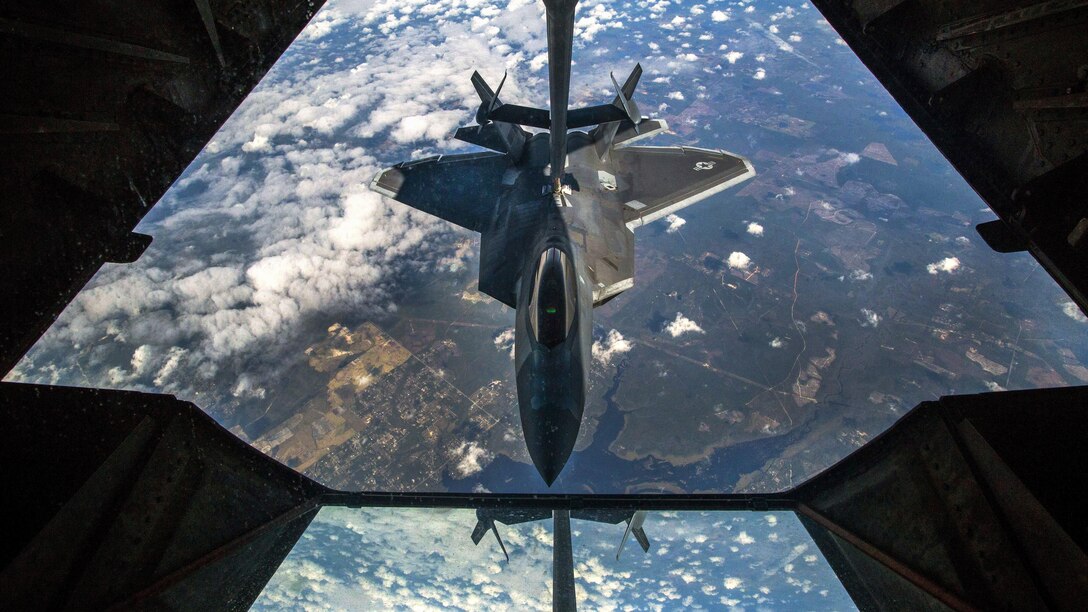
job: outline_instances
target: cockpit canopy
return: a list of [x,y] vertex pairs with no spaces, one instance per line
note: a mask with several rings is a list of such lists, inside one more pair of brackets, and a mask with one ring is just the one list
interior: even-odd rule
[[576,312],[576,298],[575,273],[569,256],[555,246],[545,250],[541,255],[536,269],[529,308],[529,322],[532,335],[537,342],[549,348],[556,346],[565,340],[573,323]]

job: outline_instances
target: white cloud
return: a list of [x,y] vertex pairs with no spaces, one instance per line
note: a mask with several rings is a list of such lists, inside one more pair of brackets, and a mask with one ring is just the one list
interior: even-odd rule
[[728,577],[723,580],[723,585],[726,589],[733,590],[740,588],[744,581],[740,578],[736,577]]
[[727,260],[727,264],[731,269],[746,270],[751,266],[751,260],[747,255],[742,252],[732,252]]
[[726,53],[724,57],[730,64],[734,64],[740,59],[744,57],[744,53],[737,51],[731,51]]
[[785,344],[783,340],[779,337],[774,337],[768,344],[773,348],[782,348]]
[[669,214],[666,218],[668,225],[666,229],[666,233],[674,233],[678,231],[686,224],[686,220],[674,214]]
[[152,353],[154,349],[149,345],[144,344],[140,346],[134,351],[130,361],[131,368],[134,374],[139,375],[145,373],[147,369],[151,365]]
[[861,323],[862,327],[878,327],[882,319],[882,317],[872,310],[863,308],[861,312],[863,318]]
[[454,476],[459,479],[463,479],[480,472],[495,457],[492,453],[481,447],[474,442],[466,442],[459,445],[452,453],[450,465]]
[[679,91],[674,91],[667,94],[666,97],[672,100],[684,100],[685,98],[683,93]]
[[749,535],[746,531],[741,531],[734,539],[734,541],[740,544],[745,545],[749,545],[754,543],[755,539]]
[[753,75],[752,79],[759,80],[763,80],[766,76],[766,72],[764,68],[758,68]]
[[938,274],[939,272],[954,273],[960,268],[961,264],[960,260],[956,257],[948,257],[934,263],[928,264],[926,268],[929,274],[934,275]]
[[603,364],[609,364],[617,356],[622,355],[630,351],[633,347],[632,342],[626,339],[617,330],[611,329],[603,340],[598,340],[593,343],[591,348],[593,357]]
[[265,389],[257,386],[252,376],[244,374],[238,378],[238,379],[230,394],[236,397],[242,397],[263,398],[265,395]]
[[515,342],[515,329],[511,327],[498,334],[493,340],[496,350],[508,352],[512,360],[514,358]]
[[840,153],[839,158],[842,162],[850,165],[858,163],[861,159],[861,157],[858,153],[848,152],[846,153]]
[[403,144],[415,143],[422,140],[433,141],[445,138],[465,120],[464,111],[444,111],[430,112],[425,115],[418,115],[401,118],[390,134],[393,141]]
[[534,72],[540,71],[543,67],[547,65],[547,61],[548,57],[546,51],[545,53],[541,53],[532,58],[529,63],[530,70]]
[[1075,303],[1071,301],[1065,301],[1060,304],[1060,308],[1065,315],[1080,323],[1088,323],[1088,319]]
[[724,22],[730,20],[730,14],[726,11],[722,11],[716,10],[712,12],[711,17],[714,22]]
[[764,227],[760,224],[756,222],[750,222],[747,226],[746,230],[748,234],[758,237],[762,237],[764,233]]
[[696,333],[701,334],[706,333],[698,324],[684,316],[678,312],[676,318],[665,326],[665,331],[675,338],[687,333]]
[[186,355],[188,351],[179,347],[170,347],[163,363],[152,382],[157,387],[163,388],[180,365],[182,358]]

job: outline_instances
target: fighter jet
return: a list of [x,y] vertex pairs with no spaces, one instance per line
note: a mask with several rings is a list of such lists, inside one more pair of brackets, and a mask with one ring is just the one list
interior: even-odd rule
[[[545,0],[551,110],[504,103],[498,98],[506,77],[494,91],[476,71],[471,80],[481,100],[474,125],[458,128],[455,138],[483,147],[487,152],[437,156],[402,163],[380,172],[371,188],[395,200],[481,234],[479,290],[515,310],[515,364],[518,401],[524,437],[533,463],[548,486],[557,478],[573,451],[583,414],[592,341],[592,311],[634,285],[634,230],[755,176],[749,160],[720,150],[678,146],[654,147],[634,144],[667,129],[665,121],[642,118],[633,97],[643,69],[638,64],[622,86],[612,77],[616,95],[611,103],[568,110],[575,6],[578,0]],[[546,130],[532,135],[524,127]]]

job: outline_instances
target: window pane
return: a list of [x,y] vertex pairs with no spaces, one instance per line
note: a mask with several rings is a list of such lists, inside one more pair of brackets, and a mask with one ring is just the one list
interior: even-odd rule
[[[991,253],[972,226],[995,218],[809,3],[755,1],[740,7],[605,2],[581,5],[572,79],[572,105],[610,102],[610,71],[620,79],[640,60],[646,70],[634,96],[643,114],[667,121],[671,129],[637,144],[721,148],[751,158],[757,177],[636,231],[633,287],[593,312],[595,333],[584,418],[576,451],[550,490],[529,463],[516,407],[512,310],[479,290],[480,237],[378,195],[367,187],[379,170],[408,159],[478,150],[452,137],[457,126],[473,124],[478,104],[468,78],[476,68],[494,87],[509,68],[502,96],[509,104],[548,105],[540,0],[502,7],[461,0],[393,12],[383,3],[330,0],[138,228],[155,240],[137,263],[104,266],[12,373],[9,380],[167,392],[192,401],[254,447],[333,488],[388,491],[599,492],[776,491],[798,484],[873,438],[919,402],[943,395],[1088,383],[1088,321],[1030,256]],[[581,239],[622,245],[626,234],[593,232]],[[616,191],[621,194],[626,178],[615,170]]]
[[[469,538],[477,520],[473,510],[325,508],[321,511],[261,594],[253,608],[261,610],[293,608],[369,610],[376,609],[551,609],[552,523],[550,519],[515,525],[496,525],[511,556],[507,563],[491,532],[476,547]],[[614,557],[625,526],[575,519],[571,521],[576,589],[581,609],[677,609],[738,607],[783,610],[853,610],[855,606],[793,513],[703,512],[648,512],[643,525],[651,546],[645,555],[634,538],[628,540],[619,561]]]

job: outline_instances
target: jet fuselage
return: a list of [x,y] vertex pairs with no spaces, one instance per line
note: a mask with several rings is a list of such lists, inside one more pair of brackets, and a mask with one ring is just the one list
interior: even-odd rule
[[[588,383],[587,372],[591,359],[594,295],[601,296],[602,285],[593,266],[603,256],[623,262],[634,238],[624,224],[612,182],[601,183],[600,176],[614,176],[595,152],[589,135],[583,132],[569,133],[565,189],[558,197],[553,192],[549,167],[549,134],[539,134],[529,139],[523,159],[508,171],[507,182],[513,181],[496,206],[499,215],[491,229],[483,232],[486,244],[481,261],[481,279],[492,275],[486,268],[498,261],[516,267],[515,368],[520,417],[530,457],[549,486],[564,467],[575,445],[580,426]],[[606,253],[587,251],[587,240],[598,240],[603,236],[614,237]]]

